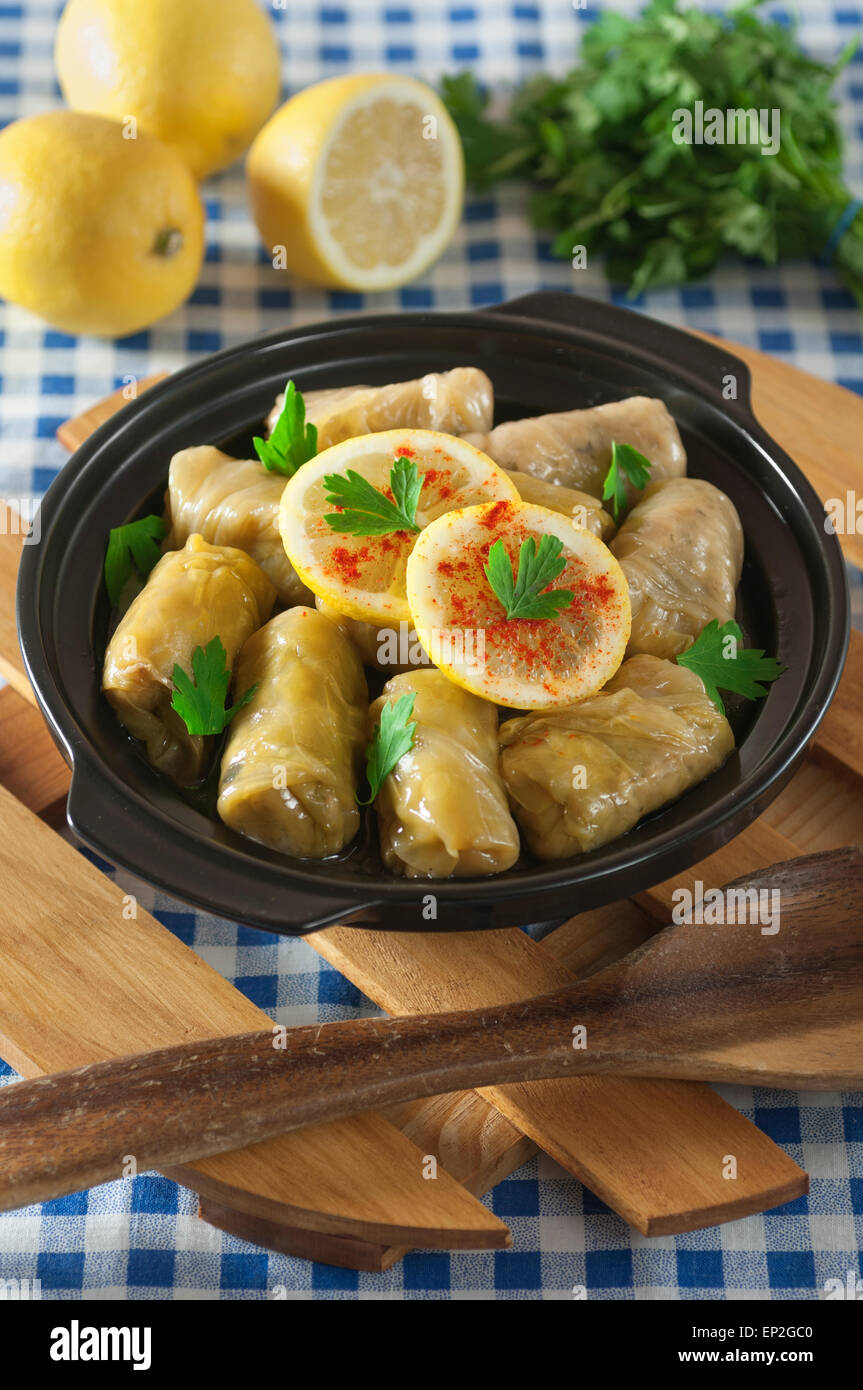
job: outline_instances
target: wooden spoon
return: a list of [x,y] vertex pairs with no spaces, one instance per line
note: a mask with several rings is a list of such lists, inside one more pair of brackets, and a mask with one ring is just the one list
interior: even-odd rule
[[103,1062],[11,1085],[0,1094],[0,1210],[41,1201],[117,1178],[133,1156],[139,1170],[176,1164],[359,1111],[463,1088],[593,1072],[731,1082],[812,1089],[863,1089],[863,848],[851,848],[782,862],[724,889],[771,895],[761,901],[781,911],[779,921],[731,925],[685,924],[667,928],[635,952],[586,981],[544,996],[499,1007],[436,1015],[372,1019],[224,1037]]

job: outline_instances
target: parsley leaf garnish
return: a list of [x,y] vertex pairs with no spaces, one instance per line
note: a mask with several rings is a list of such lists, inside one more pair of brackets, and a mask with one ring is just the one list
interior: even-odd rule
[[330,474],[323,476],[327,501],[343,509],[338,512],[326,514],[324,518],[333,530],[356,535],[381,535],[404,530],[419,532],[421,528],[416,521],[416,513],[424,477],[419,475],[414,462],[403,455],[395,460],[390,473],[390,484],[394,502],[354,470],[348,469],[345,475]]
[[105,558],[104,571],[107,590],[112,606],[117,604],[134,567],[142,579],[146,577],[161,557],[160,542],[165,535],[166,527],[162,518],[156,515],[150,515],[126,525],[111,529]]
[[677,658],[677,663],[695,672],[703,681],[707,694],[722,714],[726,710],[719,694],[719,688],[739,694],[750,700],[764,697],[768,692],[763,682],[770,683],[782,675],[787,668],[774,658],[764,656],[763,650],[743,648],[743,632],[733,619],[720,626],[715,618],[703,630],[695,643]]
[[612,445],[611,463],[604,482],[602,497],[603,501],[613,500],[613,514],[616,524],[627,503],[625,477],[639,490],[643,489],[649,480],[652,464],[647,458],[632,446],[625,443],[621,444],[614,441]]
[[542,592],[566,567],[566,561],[561,557],[562,543],[556,536],[544,535],[537,549],[534,537],[528,537],[520,546],[517,577],[514,577],[512,564],[502,541],[497,539],[490,547],[488,561],[484,568],[491,587],[506,611],[506,618],[529,619],[550,619],[572,602],[574,593],[564,589]]
[[196,647],[192,656],[193,680],[179,664],[175,664],[173,671],[174,692],[171,705],[183,720],[190,734],[206,736],[220,734],[240,708],[249,702],[257,688],[257,683],[249,688],[230,709],[224,709],[231,673],[226,660],[226,650],[217,635],[208,644],[206,648]]
[[305,404],[302,394],[297,391],[293,382],[289,380],[286,386],[284,402],[280,416],[269,438],[253,437],[253,443],[259,459],[268,470],[290,477],[306,462],[316,455],[318,433],[315,425],[305,423]]
[[367,777],[371,794],[364,800],[357,799],[361,805],[370,804],[376,797],[384,781],[402,756],[413,747],[416,723],[410,721],[417,693],[402,694],[395,703],[387,702],[381,709],[380,722],[368,746],[366,755]]

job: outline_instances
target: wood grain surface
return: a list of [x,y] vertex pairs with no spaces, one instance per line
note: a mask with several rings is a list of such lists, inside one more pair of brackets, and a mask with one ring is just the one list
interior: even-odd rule
[[18,643],[15,600],[18,569],[24,541],[22,520],[17,510],[0,499],[0,675],[24,698],[36,706],[36,700],[28,679]]
[[541,1079],[594,1073],[717,1081],[818,1090],[863,1090],[863,848],[855,847],[786,861],[726,886],[726,900],[766,899],[771,910],[760,918],[724,916],[718,925],[688,923],[667,927],[630,955],[581,983],[564,981],[556,991],[526,1000],[463,1011],[276,1028],[195,1042],[100,1062],[0,1090],[0,1208],[8,1209],[65,1195],[114,1178],[126,1155],[135,1154],[142,1168],[174,1164],[309,1125],[319,1126],[381,1105],[474,1086],[507,1087],[520,1128],[532,1137],[533,1107],[519,1109],[516,1095]]
[[[270,1026],[270,1018],[131,900],[110,880],[6,791],[0,792],[0,1054],[27,1078],[143,1049]],[[364,1115],[340,1125],[276,1139],[175,1172],[177,1180],[209,1197],[261,1217],[384,1243],[501,1248],[508,1240],[506,1227],[445,1172],[433,1183],[422,1178],[423,1154],[383,1116]]]

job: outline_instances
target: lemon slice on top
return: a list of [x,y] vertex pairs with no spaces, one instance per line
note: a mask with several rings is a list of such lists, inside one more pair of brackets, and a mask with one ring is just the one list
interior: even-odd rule
[[[570,518],[540,506],[507,500],[447,512],[423,530],[408,560],[406,582],[411,617],[420,641],[434,663],[457,684],[499,705],[534,710],[572,703],[596,693],[611,678],[623,660],[631,625],[628,585],[620,565],[600,539],[575,525]],[[515,579],[518,575],[522,544],[532,539],[537,550],[546,535],[559,541],[563,570],[540,591],[569,590],[572,599],[547,618],[510,616],[486,575],[491,547],[500,540]]]
[[[447,511],[493,500],[514,500],[519,496],[514,484],[494,462],[467,442],[439,432],[403,429],[356,437],[329,448],[302,466],[287,483],[281,499],[279,526],[284,547],[297,573],[313,592],[349,617],[380,624],[406,622],[410,617],[405,588],[406,562],[423,528]],[[355,534],[337,529],[338,510],[324,479],[332,474],[346,477],[350,469],[392,502],[391,469],[399,457],[414,464],[422,484],[414,522],[420,530],[401,529],[382,534]]]

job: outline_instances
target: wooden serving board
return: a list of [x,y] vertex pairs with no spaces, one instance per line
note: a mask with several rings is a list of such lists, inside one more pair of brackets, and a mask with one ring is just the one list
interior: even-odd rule
[[[395,1108],[380,1118],[423,1154],[436,1154],[442,1168],[472,1192],[483,1192],[534,1152],[529,1134],[647,1234],[662,1234],[726,1220],[787,1200],[805,1190],[805,1176],[781,1151],[706,1087],[685,1083],[638,1083],[585,1078],[443,1097]],[[670,885],[658,885],[637,904],[623,903],[576,917],[538,945],[516,931],[446,935],[371,933],[335,927],[309,937],[311,944],[384,1007],[406,1011],[482,1003],[531,994],[606,963],[638,944],[668,912]],[[863,656],[855,643],[855,679],[843,682],[841,707],[817,744],[821,765],[807,764],[764,818],[720,853],[689,873],[711,885],[793,853],[863,840],[860,799]],[[289,1252],[370,1270],[385,1267],[403,1251],[396,1220],[380,1238],[349,1209],[321,1214],[327,1200],[315,1187],[334,1154],[322,1129],[317,1171],[308,1173],[302,1209],[286,1199],[281,1167],[269,1187],[270,1206],[260,1200],[260,1174],[247,1149],[234,1156],[233,1187],[209,1188],[197,1166],[182,1178],[203,1192],[202,1213],[226,1230]],[[35,808],[56,816],[66,772],[38,717],[13,692],[1,692],[11,713],[13,700],[28,761],[0,749],[0,779]],[[10,631],[9,581],[18,564],[9,526],[0,549],[0,664],[22,696],[32,699]],[[801,463],[820,455],[821,423],[817,412],[796,446],[775,423],[769,428]],[[112,411],[101,402],[85,422],[71,422],[64,437],[77,442]],[[146,983],[157,989],[163,962],[151,930]],[[75,961],[81,950],[59,926],[50,947]],[[863,424],[863,403],[842,391],[849,429]],[[732,1192],[720,1172],[726,1153],[737,1155],[739,1177]],[[783,373],[801,374],[763,357],[774,394]],[[448,1235],[441,1231],[439,1244],[466,1243],[451,1216]],[[7,1032],[11,1004],[0,987],[0,1032]],[[379,1206],[389,1214],[390,1189],[372,1178]],[[857,485],[833,474],[833,488]],[[56,970],[42,957],[50,988]],[[70,1065],[68,1051],[47,1066]],[[756,399],[762,363],[754,360]],[[483,1243],[491,1245],[501,1234],[485,1231]],[[855,727],[849,767],[849,722]],[[809,392],[823,384],[804,377]]]

